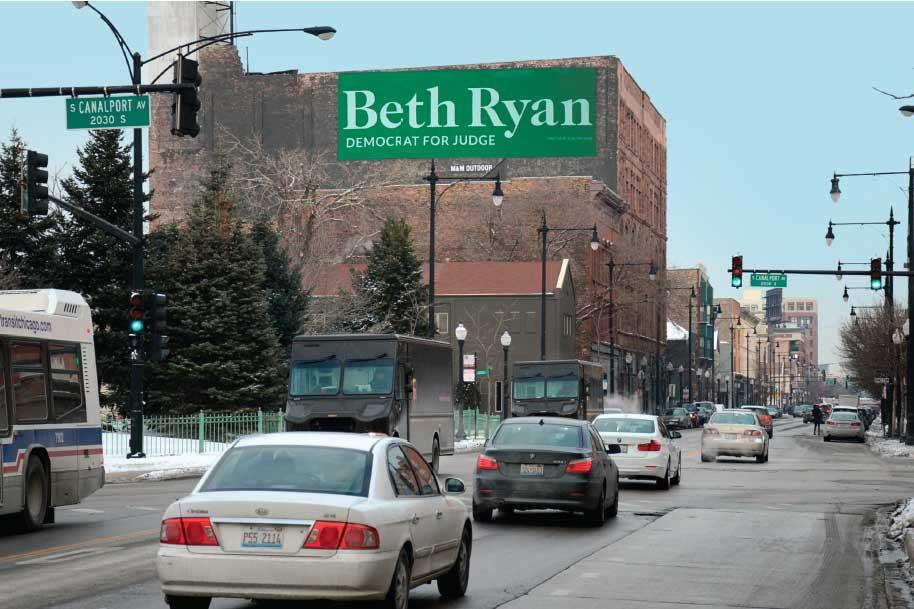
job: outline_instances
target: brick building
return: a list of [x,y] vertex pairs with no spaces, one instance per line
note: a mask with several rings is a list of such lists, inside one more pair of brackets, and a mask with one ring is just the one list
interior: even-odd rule
[[[647,268],[627,267],[615,275],[614,341],[609,340],[607,261],[611,250],[617,263],[653,261],[660,270],[659,280],[665,280],[667,225],[665,120],[616,56],[592,57],[449,66],[453,70],[504,69],[558,67],[592,67],[596,71],[595,157],[509,158],[499,168],[505,202],[497,209],[491,203],[492,182],[469,182],[442,189],[436,216],[436,260],[441,262],[496,261],[538,261],[541,255],[537,229],[544,213],[549,227],[596,226],[602,244],[595,253],[589,246],[589,232],[549,232],[548,259],[569,259],[577,296],[575,356],[600,361],[608,371],[611,341],[616,347],[617,374],[627,355],[650,360],[651,384],[659,387],[659,357],[665,349],[665,299],[658,298],[655,286],[643,279]],[[170,107],[163,102],[154,107],[150,136],[152,211],[159,223],[180,220],[215,154],[227,155],[233,160],[254,148],[280,161],[270,167],[308,165],[304,192],[281,183],[277,197],[288,204],[277,213],[295,236],[312,230],[300,243],[287,239],[289,248],[311,264],[360,263],[384,215],[402,215],[411,226],[419,257],[428,256],[429,213],[428,160],[337,161],[338,74],[246,74],[235,46],[214,45],[200,52],[201,88],[200,136],[190,139],[170,136]],[[162,2],[150,7],[150,50],[152,54],[176,45],[167,27],[169,6],[177,3]],[[451,168],[496,164],[500,159],[438,159],[439,173],[446,177]],[[319,202],[329,200],[339,203],[332,214]]]

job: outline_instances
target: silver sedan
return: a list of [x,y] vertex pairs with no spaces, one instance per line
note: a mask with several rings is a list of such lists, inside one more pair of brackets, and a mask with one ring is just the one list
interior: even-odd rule
[[836,439],[852,439],[861,442],[865,442],[865,426],[858,416],[855,412],[846,411],[835,409],[826,421],[823,427],[823,440],[827,442]]
[[714,461],[720,456],[747,457],[755,457],[758,463],[767,462],[769,453],[769,436],[759,422],[755,413],[747,410],[727,410],[713,415],[703,429],[701,441],[701,460],[705,462]]
[[385,436],[322,432],[297,432],[255,436],[237,441],[202,479],[191,494],[173,503],[164,513],[156,567],[165,599],[172,609],[207,609],[213,597],[304,600],[321,599],[350,601],[379,600],[392,609],[407,609],[410,588],[435,580],[443,597],[463,597],[468,584],[472,529],[466,506],[451,494],[463,493],[464,485],[458,478],[446,478],[443,491],[431,468],[410,443]]

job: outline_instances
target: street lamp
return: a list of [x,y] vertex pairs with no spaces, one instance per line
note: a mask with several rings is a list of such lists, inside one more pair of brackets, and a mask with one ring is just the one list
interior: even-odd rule
[[503,348],[504,356],[503,382],[502,397],[502,414],[503,420],[509,418],[510,406],[510,401],[508,397],[508,361],[509,348],[511,344],[511,336],[507,330],[500,336],[500,341]]
[[846,302],[849,300],[849,296],[847,286],[845,286],[842,296],[843,301]]
[[903,116],[908,117],[914,116],[914,106],[906,105],[899,108],[899,110]]
[[657,277],[658,271],[657,267],[653,261],[651,261],[649,269],[648,276],[650,281],[655,281]]
[[[435,306],[435,275],[436,207],[438,195],[437,190],[438,183],[445,180],[454,180],[448,187],[468,181],[492,181],[492,176],[439,176],[436,172],[436,161],[432,158],[429,175],[423,177],[430,185],[429,214],[430,214],[429,225],[428,286],[428,333],[430,338],[434,338],[436,333]],[[500,207],[503,201],[504,195],[501,188],[500,173],[495,175],[495,186],[491,196],[494,207]],[[504,158],[490,170],[489,174],[504,162]],[[440,193],[443,195],[447,188]]]
[[830,220],[825,238],[827,246],[831,246],[835,238],[833,231],[833,224]]
[[851,308],[850,315],[853,319],[854,316],[855,318],[857,314],[853,305]]
[[458,376],[459,406],[458,428],[457,435],[457,440],[465,440],[466,436],[464,418],[464,392],[463,361],[464,345],[467,335],[467,330],[463,324],[459,322],[455,329],[455,336],[458,342]]
[[[305,32],[316,36],[322,40],[329,40],[337,30],[326,26],[304,28],[251,30],[198,38],[143,60],[140,54],[132,51],[125,39],[108,17],[87,1],[73,1],[73,6],[77,9],[88,7],[100,17],[115,37],[127,66],[132,85],[141,86],[142,66],[176,52],[182,52],[185,58],[217,42],[232,41],[238,37],[264,33],[291,32]],[[144,205],[145,197],[143,185],[144,180],[142,150],[142,128],[134,128],[133,135],[132,234],[138,240],[132,251],[132,271],[131,286],[134,293],[144,289],[144,224],[145,214]],[[143,450],[143,364],[142,360],[130,366],[130,389],[128,407],[131,419],[131,429],[128,457],[145,457]],[[149,84],[153,84],[173,66],[173,62]]]
[[835,173],[831,181],[831,186],[830,195],[834,203],[837,203],[839,200],[841,195],[841,191],[839,187],[839,177]]
[[683,378],[684,366],[680,365],[678,369],[679,375],[679,405],[681,408],[683,401]]
[[545,211],[543,211],[541,225],[537,228],[537,232],[541,235],[542,242],[541,257],[541,294],[540,327],[540,360],[546,360],[546,297],[547,285],[546,276],[548,233],[552,231],[559,232],[592,231],[590,246],[594,252],[601,246],[596,224],[591,227],[565,227],[557,228],[548,226]]
[[840,282],[842,280],[843,276],[842,269],[842,265],[840,261],[839,260],[836,275],[836,280]]

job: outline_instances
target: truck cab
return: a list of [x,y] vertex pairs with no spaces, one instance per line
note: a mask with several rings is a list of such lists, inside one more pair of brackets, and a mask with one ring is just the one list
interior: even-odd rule
[[596,363],[579,360],[546,360],[548,361],[516,362],[513,367],[512,416],[525,416],[546,415],[591,420],[602,413],[602,368]]

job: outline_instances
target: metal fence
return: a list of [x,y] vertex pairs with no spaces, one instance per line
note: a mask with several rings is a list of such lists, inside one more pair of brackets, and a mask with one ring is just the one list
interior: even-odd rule
[[[149,456],[220,452],[237,438],[257,433],[272,433],[284,430],[282,411],[268,412],[260,410],[249,413],[208,413],[204,411],[188,415],[160,416],[148,416],[143,419],[144,452]],[[101,420],[104,439],[104,450],[106,454],[121,455],[129,453],[130,419],[108,417]]]
[[[494,433],[498,426],[501,419],[500,415],[487,415],[477,409],[468,409],[463,411],[464,423],[464,429],[467,437],[488,439]],[[455,412],[454,417],[455,435],[459,428],[459,413]]]
[[[148,416],[143,418],[143,448],[147,456],[178,455],[196,453],[219,453],[236,439],[251,434],[280,432],[285,430],[282,411],[268,412],[259,410],[247,413],[216,413],[201,411],[195,414],[164,416]],[[131,424],[129,418],[110,416],[101,419],[105,455],[126,455],[129,451],[130,430]],[[488,438],[494,433],[500,422],[500,415],[490,415],[469,409],[463,411],[465,434],[470,438]],[[454,412],[455,434],[459,427],[459,412]]]

